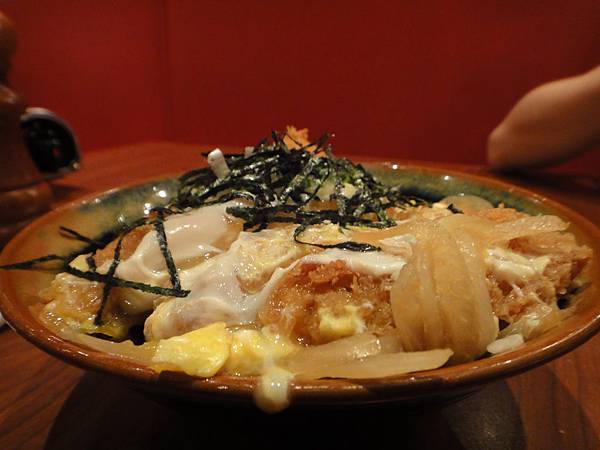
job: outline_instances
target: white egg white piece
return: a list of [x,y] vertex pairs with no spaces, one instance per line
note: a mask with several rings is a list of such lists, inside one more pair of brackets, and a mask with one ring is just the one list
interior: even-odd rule
[[550,262],[550,258],[548,255],[538,256],[532,256],[522,255],[516,252],[498,247],[494,247],[487,250],[485,262],[490,272],[494,275],[496,279],[506,281],[512,284],[520,283],[522,284],[539,277],[543,274],[546,267]]
[[[258,311],[273,286],[268,281],[275,270],[289,265],[303,254],[302,247],[295,243],[292,238],[293,228],[263,230],[256,233],[242,232],[228,250],[192,268],[179,271],[182,287],[191,291],[186,297],[169,299],[160,304],[145,322],[145,335],[148,340],[163,339],[190,331],[216,321],[222,321],[229,324],[248,323],[254,321]],[[252,289],[260,282],[258,289]]]
[[499,354],[507,352],[515,349],[519,347],[524,344],[524,337],[520,334],[513,334],[502,338],[500,338],[494,341],[487,346],[487,351],[492,354]]
[[302,263],[308,263],[325,264],[337,261],[343,261],[353,272],[367,274],[375,277],[390,276],[393,280],[397,277],[406,262],[403,258],[383,252],[360,252],[337,249],[328,249],[323,252],[307,256],[300,261]]
[[[167,217],[164,226],[170,251],[176,266],[184,267],[202,262],[212,255],[221,253],[236,239],[241,228],[241,220],[227,214],[226,209],[231,206],[240,206],[244,203],[237,201],[231,201],[226,203],[209,206],[193,210],[188,212]],[[133,254],[128,258],[120,263],[116,271],[116,276],[125,279],[160,286],[169,286],[170,278],[154,229],[144,236]],[[123,308],[130,313],[139,313],[152,310],[154,306],[153,302],[159,295],[128,289],[121,299]]]

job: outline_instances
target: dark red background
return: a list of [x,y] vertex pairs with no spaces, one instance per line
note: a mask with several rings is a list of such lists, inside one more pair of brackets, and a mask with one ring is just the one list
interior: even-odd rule
[[[20,44],[11,75],[12,84],[31,105],[44,106],[57,112],[74,126],[84,151],[133,142],[164,139],[188,142],[244,145],[254,143],[272,129],[291,124],[310,128],[313,136],[324,131],[336,132],[335,148],[344,153],[364,153],[401,158],[483,163],[487,135],[522,95],[539,83],[583,72],[600,63],[600,1],[433,1],[425,2],[355,1],[258,1],[130,0],[115,1],[59,0],[44,3],[37,0],[0,0],[0,9],[12,18],[19,32]],[[571,169],[600,174],[600,152],[593,152],[570,164]]]

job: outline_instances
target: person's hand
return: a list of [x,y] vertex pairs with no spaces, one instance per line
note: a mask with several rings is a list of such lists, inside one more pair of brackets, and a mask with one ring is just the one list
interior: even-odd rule
[[600,66],[582,75],[547,83],[532,90],[517,103],[501,123],[491,134],[488,139],[487,158],[491,167],[499,170],[542,167],[562,162],[576,155],[600,145]]

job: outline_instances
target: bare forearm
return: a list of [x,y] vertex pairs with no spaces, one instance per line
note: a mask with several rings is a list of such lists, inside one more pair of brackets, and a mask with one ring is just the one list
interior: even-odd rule
[[545,84],[531,91],[516,104],[503,121],[491,134],[488,141],[488,160],[492,167],[501,169],[539,167],[557,163],[600,144],[600,66],[582,75]]

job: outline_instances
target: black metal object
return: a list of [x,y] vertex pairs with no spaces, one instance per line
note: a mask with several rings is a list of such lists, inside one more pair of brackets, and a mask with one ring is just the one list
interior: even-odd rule
[[78,169],[80,165],[80,158],[77,140],[74,134],[66,122],[54,113],[43,108],[28,108],[21,118],[21,125],[24,140],[33,160],[40,171],[47,179],[54,178]]

